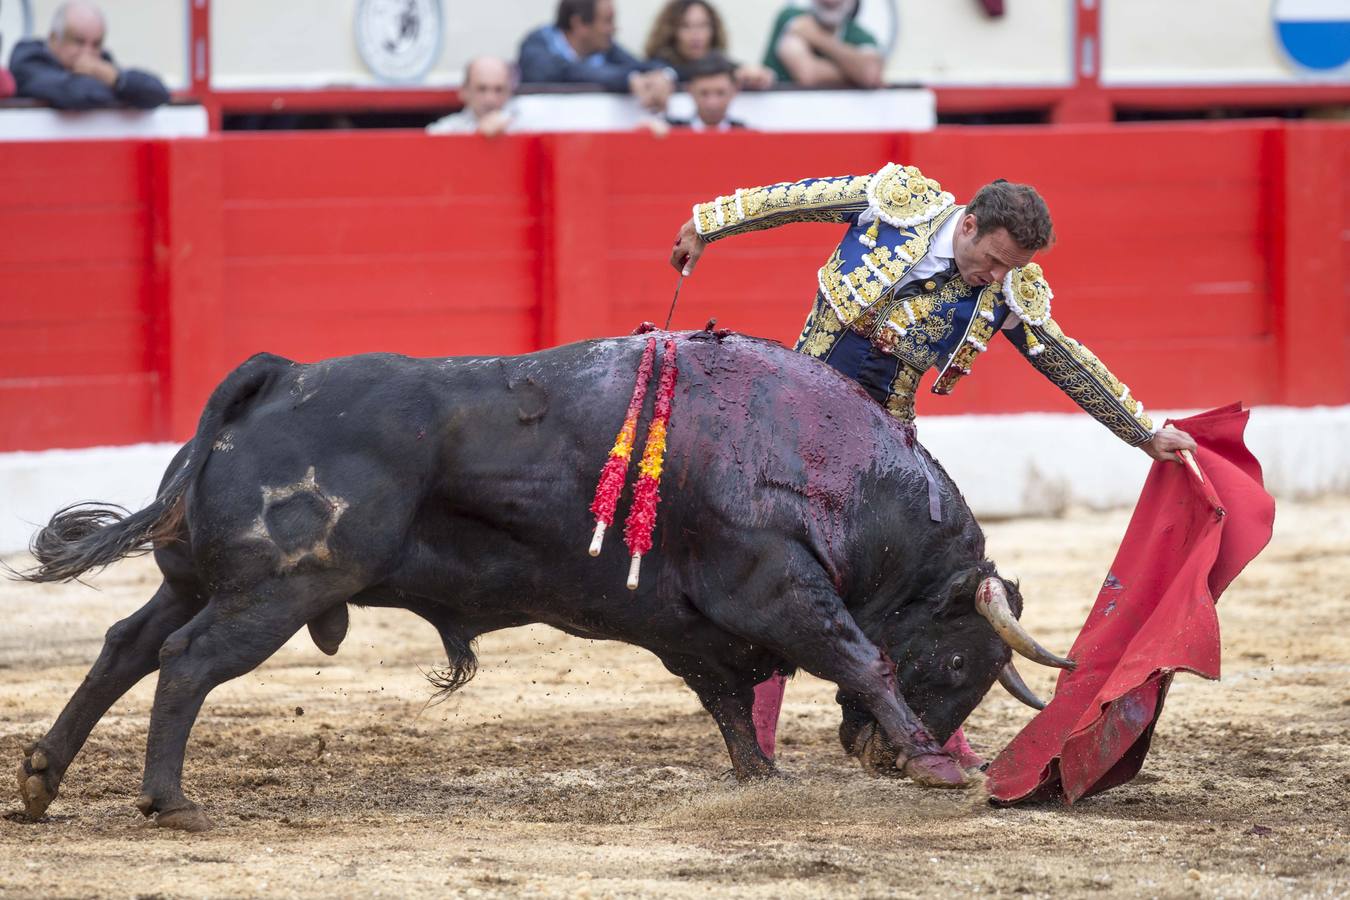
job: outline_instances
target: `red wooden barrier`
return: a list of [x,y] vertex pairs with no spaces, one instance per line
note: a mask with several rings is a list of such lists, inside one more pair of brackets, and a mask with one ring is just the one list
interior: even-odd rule
[[[816,175],[873,171],[890,158],[915,163],[963,198],[993,176],[1037,183],[1054,212],[1060,243],[1041,258],[1056,292],[1055,318],[1102,356],[1149,406],[1196,407],[1240,398],[1252,403],[1350,403],[1350,127],[1336,123],[1255,123],[1082,128],[945,128],[917,135],[706,135],[576,134],[501,139],[431,138],[419,133],[256,135],[178,141],[0,145],[0,451],[172,439],[190,434],[203,401],[224,371],[261,349],[305,360],[374,349],[425,355],[519,352],[584,337],[625,332],[643,318],[663,322],[676,277],[665,261],[673,235],[694,202],[743,186]],[[721,325],[792,342],[814,292],[814,273],[840,233],[836,225],[798,225],[714,244],[682,292],[673,325],[689,329],[716,315]],[[1070,403],[998,341],[953,397],[920,399],[923,414],[1072,409]]]
[[159,433],[154,414],[162,385],[154,361],[155,348],[148,294],[151,214],[148,185],[148,146],[134,142],[86,142],[66,144],[0,144],[0,450],[142,442]]

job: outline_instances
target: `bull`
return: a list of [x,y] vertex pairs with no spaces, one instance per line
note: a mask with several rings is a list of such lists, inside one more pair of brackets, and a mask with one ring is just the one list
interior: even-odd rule
[[626,553],[613,538],[596,559],[588,555],[590,495],[630,392],[645,338],[635,336],[574,344],[523,356],[422,359],[375,353],[302,365],[268,353],[254,356],[226,377],[209,398],[194,436],[174,457],[154,500],[138,512],[81,503],[58,512],[33,540],[32,582],[64,580],[151,547],[164,580],[144,607],[111,628],[96,662],[49,732],[26,750],[17,778],[27,814],[40,817],[57,795],[64,773],[103,713],[140,678],[159,669],[138,809],[162,826],[199,831],[210,822],[180,786],[186,741],[208,692],[262,663],[304,626],[324,653],[335,654],[347,631],[349,605],[408,609],[438,629],[449,662],[431,677],[444,693],[461,688],[475,673],[474,638],[497,629],[541,622],[583,638],[620,640],[649,649],[693,690],[718,725],[739,780],[774,774],[758,744],[751,714],[754,685],[775,673],[805,670],[836,685],[843,714],[840,742],[869,768],[906,774],[924,786],[960,786],[969,778],[941,747],[998,678],[1026,702],[1036,702],[1010,668],[1013,649],[1048,665],[1072,665],[1040,647],[1020,626],[1021,594],[985,557],[984,536],[954,483],[907,429],[835,370],[764,340],[708,331],[677,334],[679,366],[655,544],[644,562],[645,580],[634,593],[625,589]]

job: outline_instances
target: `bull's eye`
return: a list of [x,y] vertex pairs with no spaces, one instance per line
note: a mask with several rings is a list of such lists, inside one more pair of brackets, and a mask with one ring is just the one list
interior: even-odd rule
[[953,656],[951,660],[950,665],[953,670],[959,670],[963,668],[964,660],[962,656],[958,654]]

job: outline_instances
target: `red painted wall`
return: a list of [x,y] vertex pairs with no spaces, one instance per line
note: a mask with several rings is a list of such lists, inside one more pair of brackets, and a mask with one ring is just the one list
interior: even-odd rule
[[[1056,320],[1095,350],[1150,407],[1201,407],[1239,399],[1252,403],[1350,403],[1350,125],[1258,122],[1085,128],[950,128],[910,135],[558,135],[501,139],[431,138],[419,133],[226,135],[201,140],[0,145],[0,451],[179,439],[191,433],[203,401],[220,376],[255,351],[266,350],[304,360],[376,349],[424,355],[521,352],[564,341],[626,332],[643,319],[663,322],[676,280],[665,260],[674,234],[694,203],[740,187],[802,177],[872,171],[891,159],[915,163],[962,198],[994,176],[1035,183],[1055,215],[1059,244],[1040,258],[1054,287]],[[692,329],[715,315],[721,326],[793,341],[814,292],[814,273],[840,234],[838,225],[798,225],[717,242],[683,288],[673,326]],[[1072,405],[999,341],[952,397],[921,397],[920,414],[1073,409]]]
[[154,413],[162,388],[153,365],[154,321],[148,303],[148,279],[151,268],[147,146],[132,142],[86,142],[66,144],[0,145],[0,450],[144,441],[157,432]]

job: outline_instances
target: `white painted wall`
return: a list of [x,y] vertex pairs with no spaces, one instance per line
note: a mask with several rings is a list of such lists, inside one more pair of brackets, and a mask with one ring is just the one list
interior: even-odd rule
[[[1074,505],[1100,509],[1131,506],[1137,499],[1151,462],[1141,451],[1125,446],[1084,414],[1023,414],[987,416],[933,416],[920,421],[920,437],[954,478],[978,516],[1054,515]],[[148,444],[125,447],[0,454],[0,554],[23,549],[39,523],[45,523],[56,510],[75,501],[103,500],[138,509],[152,498],[177,445]],[[1306,409],[1260,407],[1253,410],[1246,442],[1263,465],[1267,487],[1278,498],[1306,498],[1328,493],[1350,493],[1350,406]]]
[[[1071,76],[1070,47],[1076,3],[1071,0],[1014,0],[1001,20],[988,20],[973,0],[862,0],[875,8],[863,17],[871,23],[897,21],[899,39],[888,61],[886,76],[890,82],[932,85],[1039,85],[1067,83]],[[1100,0],[1103,36],[1101,56],[1103,80],[1113,84],[1188,83],[1292,83],[1313,78],[1288,63],[1274,35],[1270,0]],[[214,0],[212,7],[214,82],[220,88],[371,86],[377,84],[357,54],[352,25],[358,0]],[[490,54],[514,58],[520,40],[529,30],[552,19],[556,0],[497,0],[489,4],[442,0],[445,28],[442,54],[424,83],[432,85],[458,84],[464,63],[475,54]],[[121,62],[157,71],[174,88],[187,85],[188,0],[103,0],[110,23],[109,45]],[[782,0],[721,0],[717,4],[729,30],[731,55],[743,61],[761,61],[771,24]],[[663,0],[618,0],[619,42],[640,55],[652,19]],[[32,0],[36,33],[45,34],[57,0]],[[1345,81],[1350,70],[1322,76],[1324,80]]]
[[[1019,0],[1002,21],[987,20],[972,1],[934,3],[928,0],[897,0],[899,41],[888,63],[887,80],[898,83],[1064,83],[1068,78],[1072,4],[1067,0]],[[219,1],[213,4],[214,84],[223,88],[287,85],[370,84],[374,82],[360,61],[350,33],[357,0],[291,0],[283,5],[263,0]],[[491,54],[514,60],[521,38],[533,28],[553,21],[555,0],[500,0],[491,4],[472,4],[443,0],[445,39],[441,58],[426,79],[427,84],[458,84],[464,64],[474,55]],[[722,0],[717,6],[727,28],[730,54],[737,60],[759,62],[763,58],[772,21],[783,4],[780,0]],[[617,0],[618,42],[641,57],[650,25],[665,0]],[[890,22],[890,11],[875,17],[877,22]]]
[[1272,0],[1102,0],[1102,82],[1116,85],[1246,83],[1271,84],[1350,80],[1350,69],[1316,76],[1291,64],[1278,42],[1272,18]]
[[51,141],[153,138],[202,137],[208,135],[208,122],[205,109],[195,105],[165,106],[150,110],[119,109],[66,112],[48,108],[0,108],[0,141]]

